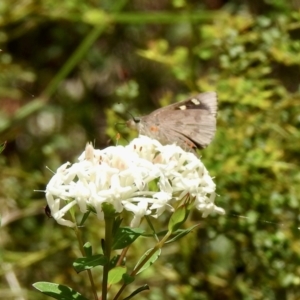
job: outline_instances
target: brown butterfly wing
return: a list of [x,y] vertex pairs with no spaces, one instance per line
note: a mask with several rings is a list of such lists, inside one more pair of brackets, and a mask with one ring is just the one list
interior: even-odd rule
[[[197,95],[186,100],[169,105],[165,107],[160,108],[154,111],[145,117],[149,117],[153,118],[157,117],[155,116],[166,110],[168,111],[173,110],[183,110],[179,108],[185,105],[188,109],[199,109],[206,110],[211,114],[216,116],[217,110],[217,96],[216,92],[204,92],[206,93],[201,93]],[[195,99],[198,100],[199,104],[197,105],[191,101]]]
[[198,95],[187,100],[164,107],[153,112],[147,116],[141,117],[142,126],[140,128],[140,133],[157,139],[164,144],[170,144],[175,143],[184,149],[191,148],[205,148],[213,139],[216,129],[217,97],[215,92],[206,92]]

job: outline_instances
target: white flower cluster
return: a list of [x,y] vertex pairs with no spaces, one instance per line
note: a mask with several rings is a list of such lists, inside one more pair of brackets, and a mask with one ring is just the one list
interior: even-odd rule
[[68,162],[59,168],[46,187],[46,197],[52,216],[59,224],[72,227],[76,225],[72,221],[64,219],[64,215],[76,204],[83,214],[91,208],[96,212],[99,219],[103,219],[102,203],[110,203],[114,208],[118,214],[124,210],[132,212],[134,216],[131,222],[131,227],[137,227],[145,215],[157,217],[166,210],[173,211],[175,202],[181,199],[188,194],[195,199],[194,202],[195,208],[203,212],[203,218],[213,212],[224,214],[224,210],[214,204],[215,196],[215,185],[204,165],[192,152],[186,152],[176,145],[162,145],[157,141],[145,136],[140,136],[126,146],[114,146],[101,150],[96,150],[89,143],[79,158],[79,162],[72,164]]

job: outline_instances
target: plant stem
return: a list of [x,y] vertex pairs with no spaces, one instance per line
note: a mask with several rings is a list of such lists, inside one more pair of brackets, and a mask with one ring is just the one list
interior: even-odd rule
[[107,216],[105,213],[105,237],[104,250],[104,254],[107,259],[108,263],[104,265],[103,270],[102,292],[102,300],[106,300],[107,299],[108,281],[108,276],[110,265],[109,263],[111,254],[112,240],[112,232],[114,221],[114,217],[108,214]]
[[[135,276],[138,272],[152,256],[158,250],[162,248],[164,244],[168,239],[172,233],[173,232],[169,231],[167,233],[162,240],[158,242],[150,252],[145,257],[131,273],[130,276]],[[116,295],[113,299],[113,300],[117,300],[122,293],[126,286],[126,284],[124,283]]]
[[[81,233],[77,226],[76,226],[74,230],[78,241],[79,242],[79,246],[82,256],[86,256],[86,254],[84,250],[83,244],[81,236]],[[95,300],[98,300],[98,297],[96,289],[92,275],[91,270],[87,270],[88,275],[91,285],[93,295]]]

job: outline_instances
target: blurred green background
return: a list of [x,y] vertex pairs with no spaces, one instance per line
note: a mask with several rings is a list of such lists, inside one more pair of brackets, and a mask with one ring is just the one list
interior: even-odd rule
[[[218,127],[216,137],[211,145],[201,152],[202,159],[215,180],[219,196],[215,201],[228,212],[225,217],[215,216],[203,219],[196,212],[187,226],[201,221],[200,229],[195,230],[177,244],[167,247],[155,265],[136,280],[133,289],[147,282],[151,289],[136,298],[141,299],[282,299],[293,300],[300,299],[300,263],[299,215],[300,175],[299,166],[300,142],[300,1],[272,0],[238,1],[234,0],[172,1],[130,0],[103,1],[89,0],[1,0],[0,6],[0,143],[8,142],[0,157],[0,299],[47,299],[32,288],[32,282],[49,281],[69,285],[89,297],[85,274],[76,275],[71,262],[80,254],[71,230],[58,225],[44,214],[45,201],[44,194],[33,190],[44,190],[52,174],[46,167],[54,170],[66,161],[74,162],[84,149],[86,141],[94,141],[96,148],[118,144],[126,144],[136,135],[120,124],[130,118],[127,112],[137,116],[203,91],[216,90],[219,97]],[[84,231],[84,240],[90,240],[98,252],[102,224],[91,219]],[[128,261],[144,251],[142,239],[129,253]],[[118,142],[117,133],[122,135]]]

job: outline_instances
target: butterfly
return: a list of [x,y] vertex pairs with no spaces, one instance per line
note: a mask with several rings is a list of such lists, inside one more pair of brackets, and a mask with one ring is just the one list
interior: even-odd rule
[[207,93],[202,93],[183,101],[158,109],[147,115],[134,118],[126,122],[128,127],[137,129],[141,135],[145,135],[151,138],[156,139],[165,145],[168,144],[175,144],[185,149],[202,149],[208,146],[211,142],[215,134],[216,128],[217,100],[217,96],[216,92],[205,92]]

